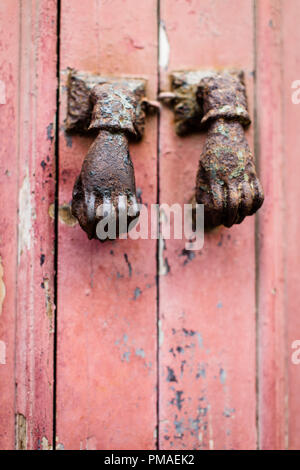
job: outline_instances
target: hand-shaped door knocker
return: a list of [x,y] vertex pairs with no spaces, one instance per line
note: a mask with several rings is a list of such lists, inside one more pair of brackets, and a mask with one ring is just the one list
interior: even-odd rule
[[[97,224],[104,217],[116,217],[116,234],[125,233],[131,224],[139,218],[139,211],[136,196],[134,169],[129,152],[128,140],[132,138],[136,140],[142,138],[145,122],[145,111],[158,106],[157,102],[150,102],[145,97],[145,80],[141,79],[109,78],[83,72],[77,72],[71,69],[69,73],[68,84],[68,111],[66,123],[66,131],[84,134],[94,132],[95,138],[83,162],[81,171],[75,182],[72,201],[72,213],[78,220],[80,225],[90,239],[95,238],[101,239],[97,233]],[[125,221],[125,226],[121,227],[122,214]]]
[[196,188],[195,197],[197,204],[204,204],[204,226],[208,229],[221,225],[228,227],[242,222],[246,216],[254,214],[262,205],[264,198],[263,191],[255,170],[254,160],[245,136],[244,127],[250,124],[243,73],[238,71],[225,71],[221,73],[211,71],[177,72],[172,74],[172,93],[163,93],[159,96],[163,99],[172,100],[174,106],[176,130],[179,135],[185,134],[189,131],[195,129],[208,129],[207,138],[200,160],[196,180]]

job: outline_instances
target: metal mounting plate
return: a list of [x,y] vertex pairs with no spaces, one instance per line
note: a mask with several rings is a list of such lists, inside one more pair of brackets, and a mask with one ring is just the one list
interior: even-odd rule
[[175,71],[170,75],[171,83],[171,89],[174,94],[174,108],[176,133],[179,135],[184,135],[188,133],[202,130],[204,126],[200,123],[203,116],[203,111],[201,105],[197,99],[197,93],[202,79],[216,75],[217,72],[221,73],[226,72],[234,75],[242,81],[243,81],[244,77],[243,71],[235,69],[224,69],[220,70],[206,69],[201,70],[179,71]]
[[[90,122],[93,106],[90,100],[90,90],[96,85],[106,83],[123,86],[134,93],[138,101],[142,102],[146,95],[146,79],[127,77],[111,77],[94,74],[89,72],[77,71],[73,69],[69,69],[67,84],[68,90],[68,96],[67,115],[65,123],[65,128],[67,132],[71,132],[83,134],[92,133],[88,130]],[[136,111],[137,115],[143,112],[142,106],[138,106]],[[138,116],[136,121],[139,121]],[[141,129],[141,135],[143,130]]]

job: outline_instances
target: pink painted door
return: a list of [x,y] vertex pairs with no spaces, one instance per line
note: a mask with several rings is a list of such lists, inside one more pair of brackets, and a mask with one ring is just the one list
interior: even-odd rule
[[[61,0],[16,1],[4,0],[0,3],[0,174],[2,189],[0,246],[0,449],[183,449],[300,449],[300,353],[299,242],[299,134],[296,129],[300,114],[297,91],[299,77],[299,30],[300,0],[143,0]],[[106,75],[146,78],[148,99],[157,100],[158,92],[170,90],[169,76],[173,71],[236,67],[244,70],[252,124],[246,133],[265,192],[265,202],[258,214],[229,229],[221,227],[205,235],[204,247],[195,253],[185,250],[185,240],[167,239],[89,241],[69,211],[73,185],[92,139],[65,133],[68,67]],[[162,105],[159,115],[148,115],[142,142],[130,144],[138,194],[143,204],[188,204],[193,195],[195,175],[206,135],[196,133],[182,138],[175,134],[173,109]]]

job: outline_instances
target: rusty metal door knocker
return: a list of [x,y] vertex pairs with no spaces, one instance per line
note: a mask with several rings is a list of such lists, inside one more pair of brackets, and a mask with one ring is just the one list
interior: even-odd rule
[[[90,239],[97,238],[97,224],[104,217],[114,216],[116,220],[116,233],[121,233],[128,230],[129,225],[139,217],[139,208],[137,203],[136,194],[134,169],[129,152],[128,139],[138,140],[142,137],[145,123],[145,111],[157,107],[157,102],[149,102],[145,97],[145,80],[139,79],[108,78],[84,72],[77,72],[71,68],[68,79],[68,112],[66,122],[66,132],[95,133],[96,137],[84,160],[81,171],[75,182],[72,201],[72,213],[78,220],[80,225]],[[119,227],[120,210],[127,214],[125,227]]]
[[224,72],[206,71],[174,72],[171,77],[172,91],[160,94],[160,100],[170,101],[174,105],[176,133],[182,135],[194,130],[207,129],[207,137],[203,152],[200,158],[196,181],[195,202],[204,205],[204,222],[206,230],[221,225],[228,227],[242,222],[246,216],[254,214],[262,205],[264,198],[263,190],[256,173],[254,160],[245,136],[244,128],[250,124],[243,72],[234,70],[222,71]]

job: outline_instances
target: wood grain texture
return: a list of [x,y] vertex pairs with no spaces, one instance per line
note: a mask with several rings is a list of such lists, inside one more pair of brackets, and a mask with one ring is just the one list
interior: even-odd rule
[[4,436],[4,447],[13,448],[15,439],[17,448],[39,449],[51,447],[53,422],[53,335],[54,225],[48,213],[49,204],[54,201],[55,179],[54,140],[54,127],[56,108],[56,25],[57,4],[55,0],[42,0],[23,2],[2,2],[1,6],[6,32],[5,40],[2,44],[5,57],[3,81],[7,92],[1,122],[5,145],[1,147],[1,177],[5,188],[4,201],[5,208],[2,241],[5,245],[5,253],[1,254],[3,261],[4,281],[7,285],[7,293],[3,305],[3,327],[9,331],[7,339],[7,362],[4,366],[8,373],[3,383],[5,397],[10,397],[4,412],[7,416],[2,423],[7,428],[3,435],[10,436],[8,442]]
[[56,28],[57,6],[56,0],[42,0],[36,1],[22,2],[20,12],[20,36],[19,127],[19,172],[18,176],[19,192],[18,257],[17,305],[16,320],[16,414],[21,414],[26,418],[27,428],[26,448],[46,448],[52,445],[53,419],[53,334],[54,316],[53,289],[54,277],[54,224],[48,212],[49,205],[54,202],[55,183],[54,130],[56,113],[56,47],[57,41]]
[[299,133],[300,111],[300,104],[293,103],[292,95],[296,90],[292,86],[295,80],[300,80],[300,73],[299,69],[300,57],[299,43],[300,39],[299,20],[300,4],[299,0],[284,2],[282,28],[283,48],[282,52],[283,60],[283,83],[282,90],[283,94],[284,138],[284,163],[285,212],[284,229],[283,233],[285,253],[285,313],[287,340],[285,347],[287,363],[288,395],[288,421],[287,438],[285,444],[289,449],[300,450],[300,402],[299,398],[300,382],[300,365],[292,362],[292,354],[296,351],[291,347],[295,340],[300,340],[300,293],[299,289],[300,279],[300,250],[298,236],[300,229],[299,207],[300,193],[299,179],[300,169],[300,137]]
[[16,208],[17,204],[18,158],[18,66],[18,41],[19,37],[18,22],[7,22],[8,17],[18,17],[18,0],[0,3],[0,32],[1,36],[0,49],[0,132],[1,136],[0,157],[0,182],[2,190],[2,201],[0,237],[0,254],[1,258],[0,277],[0,296],[1,300],[0,315],[0,393],[1,397],[0,418],[0,449],[13,449],[15,440],[14,435],[14,372],[15,306],[16,294],[15,290],[17,249],[17,215]]
[[259,428],[259,447],[263,449],[283,449],[286,444],[286,392],[286,352],[285,291],[284,257],[285,253],[284,209],[285,205],[284,177],[284,167],[286,159],[284,155],[284,118],[282,32],[282,19],[285,11],[280,0],[271,0],[264,2],[256,2],[256,26],[257,69],[256,90],[257,118],[257,147],[262,182],[266,195],[264,204],[258,216],[259,224],[258,245],[258,380],[259,400],[258,404]]
[[[156,432],[156,240],[125,240],[101,243],[97,241],[89,241],[78,225],[71,226],[61,220],[59,224],[57,391],[57,448],[76,449],[151,449],[155,447]],[[139,1],[131,0],[98,1],[94,0],[87,2],[66,0],[62,2],[61,23],[61,83],[59,204],[69,203],[72,196],[72,187],[92,140],[78,136],[65,136],[63,125],[66,109],[66,90],[64,84],[67,67],[113,75],[132,75],[145,77],[148,81],[147,96],[152,99],[156,98],[157,78],[157,39],[156,0]],[[155,116],[147,120],[143,141],[130,147],[135,171],[137,188],[144,204],[156,203],[156,164],[157,126]]]
[[[185,240],[165,240],[164,249],[161,254],[161,264],[168,267],[160,277],[159,292],[159,305],[162,336],[159,359],[160,374],[159,395],[160,422],[159,427],[159,441],[161,449],[247,449],[256,447],[255,336],[255,255],[254,218],[250,217],[241,224],[230,229],[221,228],[205,236],[204,249],[189,255],[185,250]],[[174,70],[206,68],[235,67],[244,69],[251,115],[253,116],[253,73],[254,61],[253,38],[253,1],[164,0],[161,4],[161,25],[160,46],[164,54],[161,58],[161,90],[169,90],[168,74]],[[193,195],[198,163],[205,137],[199,134],[181,138],[175,136],[172,112],[164,107],[161,119],[160,136],[160,203],[188,203]],[[253,126],[246,135],[253,150]]]

